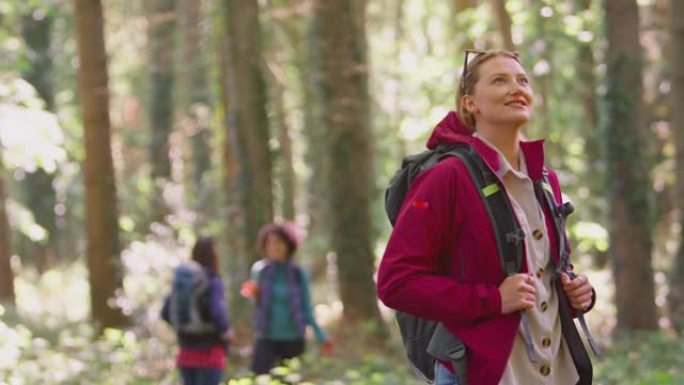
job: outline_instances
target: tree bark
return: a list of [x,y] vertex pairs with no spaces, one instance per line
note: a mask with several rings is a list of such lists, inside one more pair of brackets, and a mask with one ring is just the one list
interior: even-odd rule
[[244,221],[243,235],[246,255],[250,264],[258,259],[254,246],[260,227],[273,221],[272,163],[269,145],[269,131],[266,110],[266,91],[262,69],[261,42],[261,32],[258,2],[250,0],[224,0],[228,29],[229,51],[229,60],[233,77],[229,81],[234,87],[232,94],[237,96],[230,105],[229,119],[237,126],[237,143],[241,157],[238,186]]
[[366,3],[352,0],[337,1],[315,0],[313,16],[315,47],[318,60],[316,74],[322,97],[323,121],[328,139],[330,159],[329,180],[329,201],[333,248],[337,256],[341,300],[344,306],[344,317],[346,321],[380,320],[373,279],[374,266],[373,239],[370,210],[373,169],[368,86],[368,65],[366,60],[365,23],[363,16]]
[[[681,106],[684,106],[684,3],[677,0],[670,0],[670,22],[671,40],[669,45],[670,57],[670,68],[672,72],[672,85],[670,93],[671,109],[671,125],[676,141],[676,192],[677,196],[675,200],[679,214],[680,225],[684,225],[684,110]],[[670,273],[670,288],[668,298],[670,318],[675,329],[680,335],[684,329],[684,241],[680,241],[680,245]],[[683,230],[680,230],[680,238],[684,238],[681,235]]]
[[513,43],[511,30],[512,24],[511,18],[505,6],[505,0],[491,0],[491,4],[502,40],[502,46],[507,50],[511,51],[515,51],[515,47]]
[[5,305],[15,305],[14,275],[11,266],[12,247],[11,244],[11,234],[6,206],[6,202],[7,198],[5,184],[5,171],[2,159],[2,150],[0,147],[0,304]]
[[174,34],[176,27],[176,0],[154,0],[149,21],[150,71],[150,85],[149,116],[151,128],[151,139],[149,147],[152,170],[151,176],[155,190],[152,198],[153,214],[153,221],[164,222],[165,216],[169,214],[169,208],[164,200],[163,193],[164,185],[171,180],[171,164],[169,156],[169,137],[173,129],[174,119],[173,98],[174,84],[173,71]]
[[303,118],[302,125],[306,146],[304,158],[310,172],[306,181],[306,213],[308,217],[307,227],[308,241],[305,245],[305,250],[313,256],[312,274],[315,276],[324,271],[326,263],[325,255],[330,250],[329,243],[329,224],[326,207],[329,185],[320,181],[326,181],[329,160],[326,153],[326,135],[322,125],[320,98],[317,94],[313,71],[314,54],[312,34],[308,33],[311,26],[311,14],[305,13],[304,20],[298,19],[290,21],[283,21],[282,28],[286,37],[294,52],[293,60],[297,71],[301,96],[299,103]]
[[185,87],[187,94],[185,99],[187,130],[190,138],[192,162],[192,194],[189,194],[192,200],[191,206],[197,211],[198,217],[195,228],[201,229],[207,222],[214,205],[214,195],[207,186],[205,176],[212,166],[211,148],[212,130],[209,124],[210,114],[210,92],[207,79],[209,68],[202,49],[204,38],[201,26],[203,0],[184,0],[182,14],[184,19],[183,28],[185,39],[185,50],[184,75]]
[[278,177],[281,193],[281,206],[280,213],[283,218],[291,220],[295,220],[295,201],[296,175],[294,169],[294,163],[290,130],[287,120],[287,114],[285,110],[284,100],[284,96],[286,85],[282,68],[278,67],[276,63],[272,63],[274,68],[271,71],[271,101],[273,108],[274,122],[276,126],[279,144],[278,171]]
[[225,13],[220,16],[214,16],[214,40],[218,54],[219,96],[221,103],[219,107],[219,116],[223,132],[222,152],[223,162],[223,173],[224,209],[220,211],[225,215],[225,231],[228,254],[225,259],[225,271],[231,274],[232,279],[228,281],[229,302],[233,318],[231,319],[239,336],[249,339],[249,304],[239,295],[241,283],[248,279],[249,275],[248,254],[246,254],[247,247],[242,237],[244,225],[244,211],[241,206],[238,185],[240,169],[245,167],[240,164],[243,158],[240,153],[240,149],[237,143],[237,126],[229,114],[236,99],[231,65],[229,58],[229,47],[232,42],[233,37],[227,33],[225,25]]
[[457,14],[468,9],[472,8],[477,6],[477,1],[475,0],[455,0],[452,2],[452,6],[455,14]]
[[78,52],[80,67],[78,73],[78,81],[81,112],[85,134],[85,156],[84,167],[87,239],[87,256],[93,321],[101,327],[117,327],[125,324],[125,319],[120,310],[111,304],[122,284],[116,190],[111,150],[107,62],[103,29],[104,22],[101,3],[97,0],[77,0],[75,9]]
[[608,44],[607,55],[607,67],[608,87],[606,97],[608,109],[608,125],[606,132],[610,231],[610,254],[614,271],[618,330],[653,329],[657,328],[653,270],[651,262],[651,225],[649,197],[651,186],[643,148],[646,136],[646,129],[644,115],[641,47],[639,41],[639,18],[636,0],[605,0],[605,5]]
[[[585,141],[585,148],[588,165],[584,180],[592,198],[588,202],[590,211],[597,214],[595,220],[605,226],[605,198],[606,194],[605,187],[605,170],[602,164],[600,149],[600,136],[598,130],[599,111],[596,91],[597,83],[595,72],[596,62],[592,48],[593,41],[589,42],[577,41],[577,85],[576,89],[579,97],[583,114],[583,129]],[[575,0],[575,10],[582,15],[590,10],[592,0]],[[594,264],[601,269],[608,264],[607,253],[599,252],[594,257]]]
[[[53,21],[52,10],[46,5],[38,7],[28,7],[26,12],[21,19],[21,32],[26,45],[26,55],[27,63],[22,72],[22,77],[34,87],[40,97],[45,103],[45,109],[54,112],[53,67],[51,52],[51,33]],[[28,248],[35,257],[35,262],[40,272],[44,271],[54,264],[57,257],[58,241],[59,237],[55,209],[57,202],[56,193],[53,186],[54,175],[40,168],[32,172],[28,172],[22,184],[24,194],[19,198],[31,211],[37,224],[44,228],[47,233],[47,239],[40,244],[32,244]]]

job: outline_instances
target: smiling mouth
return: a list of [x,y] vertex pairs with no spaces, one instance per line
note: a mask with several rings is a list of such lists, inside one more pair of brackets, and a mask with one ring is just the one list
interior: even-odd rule
[[513,102],[505,103],[506,106],[514,108],[521,109],[527,108],[527,104],[523,102],[517,101]]

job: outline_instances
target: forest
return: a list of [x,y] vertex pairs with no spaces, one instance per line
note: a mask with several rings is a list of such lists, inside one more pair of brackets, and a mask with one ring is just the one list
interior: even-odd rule
[[[405,358],[394,312],[376,298],[376,272],[392,229],[384,210],[385,189],[405,156],[421,152],[433,128],[454,106],[466,48],[514,50],[529,76],[536,100],[533,120],[524,128],[527,139],[545,139],[546,162],[557,172],[564,195],[576,208],[566,224],[575,270],[589,276],[597,294],[596,306],[585,318],[604,355],[593,358],[595,384],[684,384],[684,242],[684,0],[0,0],[0,385],[68,384],[179,384],[177,335],[159,314],[171,287],[175,267],[189,258],[197,238],[215,239],[232,332],[223,384],[419,385]],[[260,228],[267,223],[294,222],[303,241],[293,258],[308,273],[314,316],[333,342],[328,353],[308,334],[305,354],[273,369],[269,375],[253,377],[249,366],[254,347],[252,316],[254,302],[239,293],[259,255],[256,245]]]

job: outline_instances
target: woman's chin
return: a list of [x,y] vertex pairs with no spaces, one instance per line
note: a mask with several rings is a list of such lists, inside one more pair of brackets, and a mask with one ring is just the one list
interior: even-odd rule
[[526,111],[519,111],[521,112],[508,114],[501,119],[501,123],[520,126],[527,124],[530,120],[530,114]]

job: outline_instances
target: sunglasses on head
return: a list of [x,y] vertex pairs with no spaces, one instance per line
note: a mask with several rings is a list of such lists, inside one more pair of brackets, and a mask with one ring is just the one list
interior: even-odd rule
[[[471,49],[467,49],[463,52],[465,53],[464,62],[461,78],[460,85],[461,90],[463,91],[465,87],[465,81],[468,71],[468,59],[471,53],[476,57],[480,55],[492,51],[490,50]],[[514,51],[504,51],[513,54],[517,59],[518,53]]]

